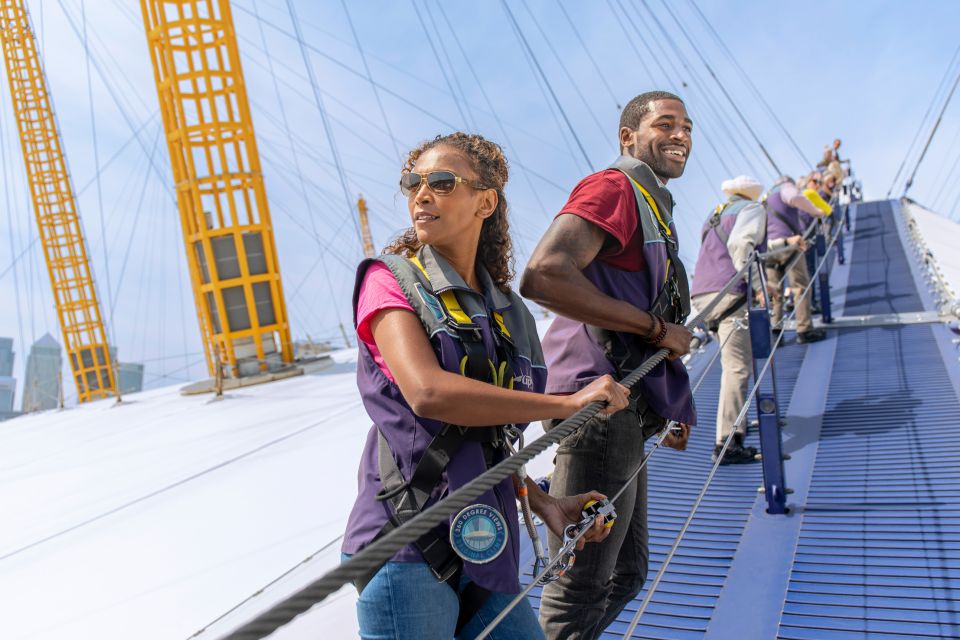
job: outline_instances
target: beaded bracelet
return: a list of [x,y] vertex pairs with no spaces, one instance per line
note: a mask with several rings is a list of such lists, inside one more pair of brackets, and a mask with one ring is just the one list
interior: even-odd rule
[[651,341],[654,346],[659,346],[660,344],[665,338],[667,334],[667,324],[662,317],[658,316],[656,318],[660,324],[660,329],[655,339]]

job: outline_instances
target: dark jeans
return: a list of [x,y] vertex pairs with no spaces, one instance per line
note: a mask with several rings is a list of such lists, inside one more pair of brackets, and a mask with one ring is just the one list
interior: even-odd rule
[[[608,538],[600,544],[589,543],[577,555],[576,562],[566,574],[543,589],[540,611],[540,621],[548,639],[569,639],[584,640],[597,638],[640,591],[646,579],[648,566],[647,478],[645,469],[615,503],[618,517]],[[595,489],[611,497],[621,488],[643,458],[644,444],[635,403],[632,399],[628,408],[570,435],[561,442],[557,452],[556,467],[550,487],[552,496],[567,496]],[[552,556],[559,550],[560,540],[551,534],[549,541]]]

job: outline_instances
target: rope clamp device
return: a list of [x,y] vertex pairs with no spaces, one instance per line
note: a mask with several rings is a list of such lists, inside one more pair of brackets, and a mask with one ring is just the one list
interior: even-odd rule
[[[561,549],[551,568],[537,583],[541,586],[556,580],[562,576],[574,565],[576,558],[575,547],[586,531],[593,526],[598,516],[603,516],[605,528],[611,528],[617,517],[613,503],[607,499],[601,500],[591,500],[584,505],[580,522],[570,524],[565,527]],[[533,573],[535,576],[549,565],[544,559],[536,558]]]
[[603,516],[604,524],[604,528],[611,528],[616,520],[617,516],[613,503],[607,499],[601,500],[591,500],[584,505],[582,512],[584,519],[588,518],[593,522],[597,516]]

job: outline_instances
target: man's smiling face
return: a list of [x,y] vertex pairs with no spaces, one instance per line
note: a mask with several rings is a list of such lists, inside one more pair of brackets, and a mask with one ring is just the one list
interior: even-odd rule
[[637,129],[633,131],[621,130],[621,143],[624,153],[644,162],[665,184],[668,179],[681,177],[692,147],[692,123],[682,102],[674,99],[663,99],[650,102],[649,113],[644,115]]

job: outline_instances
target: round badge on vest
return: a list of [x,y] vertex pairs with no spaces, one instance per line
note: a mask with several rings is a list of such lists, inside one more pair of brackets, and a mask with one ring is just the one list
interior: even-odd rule
[[486,504],[475,504],[466,507],[455,517],[450,528],[450,543],[455,553],[465,561],[477,564],[489,563],[498,557],[505,549],[508,535],[506,521],[500,512]]

